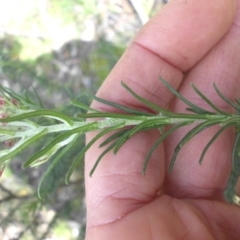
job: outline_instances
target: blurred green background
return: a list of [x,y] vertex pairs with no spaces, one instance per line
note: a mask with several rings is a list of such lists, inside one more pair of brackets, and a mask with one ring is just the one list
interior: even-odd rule
[[[90,105],[91,99],[87,98],[86,93],[94,94],[118,60],[133,37],[142,26],[166,1],[160,0],[120,0],[12,0],[0,0],[0,81],[2,85],[9,87],[18,92],[36,89],[46,108],[57,108],[69,114],[74,114],[75,108],[67,106],[70,99],[76,99]],[[84,239],[85,231],[85,213],[83,171],[83,164],[75,171],[68,186],[64,185],[64,178],[69,162],[79,151],[79,145],[84,146],[84,138],[72,152],[59,163],[47,179],[44,185],[43,199],[39,200],[36,193],[38,183],[49,162],[37,168],[22,170],[22,162],[40,147],[41,142],[11,162],[6,168],[0,180],[0,240],[41,240],[45,239],[52,240],[67,240]]]

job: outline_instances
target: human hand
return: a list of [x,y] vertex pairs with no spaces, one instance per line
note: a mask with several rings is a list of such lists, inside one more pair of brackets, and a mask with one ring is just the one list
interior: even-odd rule
[[[121,149],[117,155],[109,154],[101,161],[92,178],[88,175],[95,161],[102,150],[98,149],[98,142],[93,146],[86,155],[85,172],[87,211],[87,229],[86,240],[131,239],[137,240],[168,239],[240,239],[240,211],[239,207],[225,203],[223,199],[223,193],[231,167],[231,152],[234,134],[231,130],[224,132],[208,151],[201,166],[197,163],[203,148],[217,130],[213,127],[194,138],[181,150],[171,176],[167,170],[175,147],[188,129],[180,129],[165,141],[152,155],[144,177],[141,173],[143,162],[148,151],[155,142],[159,136],[157,131],[142,132],[133,137]],[[159,75],[166,80],[185,97],[199,105],[203,105],[189,86],[191,81],[218,106],[225,109],[229,107],[215,94],[212,85],[214,81],[227,97],[233,99],[239,96],[240,90],[239,85],[240,69],[238,65],[240,61],[240,9],[236,15],[238,1],[230,0],[173,0],[143,27],[97,93],[99,97],[134,108],[140,109],[145,108],[125,91],[120,85],[121,79],[138,94],[162,107],[167,107],[176,112],[183,112],[186,106],[177,99],[173,99],[171,95],[158,80]],[[93,102],[94,108],[101,109],[100,103]],[[93,137],[92,133],[87,135],[87,141]],[[113,110],[105,107],[105,111]]]

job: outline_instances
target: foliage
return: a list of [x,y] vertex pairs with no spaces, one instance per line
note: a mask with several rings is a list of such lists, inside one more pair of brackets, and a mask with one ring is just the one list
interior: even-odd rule
[[[78,109],[79,113],[84,112],[72,104],[63,106],[70,97],[75,101],[79,101],[89,106],[91,100],[84,92],[94,94],[99,85],[123,52],[123,50],[103,40],[99,43],[86,44],[80,41],[71,42],[63,47],[60,54],[56,52],[41,56],[34,61],[20,61],[16,50],[13,58],[12,47],[6,48],[7,45],[18,46],[19,52],[21,49],[21,45],[13,39],[8,38],[2,41],[2,45],[1,52],[2,60],[0,64],[2,72],[0,74],[2,79],[7,79],[7,83],[16,91],[22,91],[18,89],[36,88],[40,98],[43,100],[43,105],[56,110],[67,115],[73,115]],[[41,205],[55,209],[62,201],[61,208],[56,211],[61,212],[67,205],[70,211],[57,214],[54,218],[67,220],[76,218],[74,212],[82,211],[81,218],[74,220],[84,225],[84,210],[83,168],[82,164],[78,165],[73,175],[70,186],[65,186],[63,177],[66,173],[69,162],[78,152],[84,145],[84,138],[80,137],[79,142],[76,141],[71,151],[55,165],[55,167],[46,178],[41,192],[42,198]],[[7,192],[0,190],[2,203],[0,208],[9,209],[1,218],[5,220],[5,224],[0,225],[4,229],[8,227],[12,222],[17,222],[22,232],[29,225],[24,223],[25,219],[21,206],[26,205],[25,201],[30,202],[39,202],[35,193],[35,189],[39,181],[41,175],[52,161],[50,161],[40,166],[35,170],[21,170],[21,164],[24,159],[40,149],[45,141],[51,141],[54,137],[53,133],[51,137],[38,142],[30,148],[23,152],[11,163],[5,168],[2,182],[18,182],[14,188],[10,184],[7,190],[16,191],[27,188],[26,182],[33,187],[32,192],[27,192],[28,198],[19,198],[19,195],[13,197]],[[79,68],[82,69],[83,77],[79,72],[77,76],[66,75],[61,80],[61,68],[57,70],[53,63],[56,60],[64,62],[60,57],[67,53],[71,52],[74,47],[85,54],[76,57],[80,59]],[[58,225],[58,221],[53,221],[50,219],[46,222],[41,220],[37,225],[36,221],[32,226],[32,230],[40,238],[45,232],[48,236],[52,230]],[[42,208],[37,208],[34,215],[27,218],[30,224],[35,215],[42,216]],[[65,201],[58,197],[69,191],[76,194],[69,194],[69,198]],[[30,91],[27,96],[34,101],[38,102],[38,97],[34,98],[34,91]],[[90,79],[90,87],[82,81],[85,77]],[[48,229],[44,230],[41,226],[45,224],[50,224]],[[31,235],[31,232],[27,231],[24,235]],[[56,122],[54,119],[49,119],[51,123]],[[84,234],[84,228],[83,226],[80,233]],[[79,209],[74,210],[77,203]],[[42,124],[45,120],[39,118]],[[12,172],[8,178],[8,171]],[[51,77],[55,74],[55,80]],[[32,212],[31,207],[27,210]],[[100,62],[102,67],[98,68]],[[4,200],[8,201],[7,206]],[[90,49],[87,53],[85,49]],[[17,176],[14,180],[12,176]]]
[[[66,102],[70,99],[89,105],[91,100],[85,93],[94,94],[102,82],[120,57],[129,41],[141,25],[135,13],[130,15],[124,12],[125,7],[120,6],[126,1],[120,3],[110,2],[106,6],[105,1],[63,0],[46,0],[34,1],[30,0],[8,1],[0,1],[1,23],[2,29],[0,43],[0,74],[1,84],[19,93],[29,89],[28,96],[35,104],[34,93],[36,88],[45,109],[52,109],[68,116],[73,116],[77,112],[82,113],[86,111]],[[21,169],[23,161],[43,147],[45,143],[53,141],[56,135],[52,133],[25,150],[21,152],[8,163],[5,168],[0,168],[4,172],[0,180],[1,205],[0,218],[0,239],[2,229],[4,234],[8,231],[15,232],[14,239],[33,239],[40,240],[51,237],[53,232],[64,222],[68,224],[71,220],[78,226],[70,229],[80,230],[81,234],[73,239],[84,239],[85,210],[84,205],[83,164],[78,164],[70,180],[70,184],[66,186],[64,180],[69,164],[84,146],[84,137],[80,136],[79,142],[76,141],[71,151],[67,152],[57,163],[45,179],[41,189],[42,200],[38,199],[36,191],[40,178],[52,163],[53,158],[35,168]],[[89,30],[89,21],[95,24],[92,38],[85,41],[81,40],[85,29]],[[56,124],[58,120],[39,118],[30,119],[44,125],[48,123]],[[3,142],[1,149],[10,150]],[[99,3],[102,7],[99,12]]]
[[[162,134],[149,151],[146,157],[143,167],[143,175],[145,173],[148,163],[154,150],[171,134],[176,130],[184,126],[197,123],[182,139],[176,146],[169,169],[170,173],[172,171],[179,152],[183,146],[199,133],[215,125],[219,125],[220,129],[212,138],[203,150],[199,160],[200,165],[202,163],[204,156],[208,149],[223,131],[230,127],[234,126],[237,132],[239,127],[239,116],[228,113],[215,106],[196,86],[192,84],[193,90],[212,108],[212,112],[194,104],[181,95],[164,80],[160,78],[161,82],[177,97],[187,104],[190,114],[180,113],[175,113],[161,108],[138,95],[124,83],[121,84],[128,92],[151,109],[158,113],[154,114],[147,112],[138,111],[94,96],[94,99],[102,103],[124,111],[126,113],[102,112],[90,108],[78,101],[73,101],[70,103],[77,107],[88,111],[88,113],[77,113],[71,117],[57,111],[43,109],[41,102],[35,103],[26,95],[20,95],[7,88],[2,87],[1,114],[0,122],[2,123],[0,130],[0,141],[6,144],[10,148],[0,151],[0,164],[3,166],[8,163],[11,159],[38,140],[54,133],[54,138],[46,142],[43,147],[34,153],[23,165],[23,167],[36,166],[51,159],[52,161],[39,184],[38,193],[41,199],[41,187],[43,182],[66,153],[70,151],[81,135],[91,131],[101,130],[80,152],[72,162],[66,175],[66,182],[67,184],[75,168],[83,158],[87,150],[99,139],[108,133],[118,130],[118,132],[113,134],[106,140],[99,145],[100,148],[107,146],[95,163],[90,173],[91,176],[105,154],[112,150],[116,154],[123,145],[138,132],[154,129],[159,129]],[[232,157],[233,169],[225,195],[227,201],[232,202],[235,192],[236,179],[239,175],[239,164],[235,162],[239,159],[238,149],[240,138],[240,133],[237,134],[235,145],[234,144]],[[222,94],[214,83],[214,87],[218,95],[238,112],[240,109],[239,101],[233,102]],[[85,121],[82,119],[96,118],[101,120]],[[173,126],[164,132],[164,126]],[[41,119],[44,119],[44,124],[41,124]],[[132,128],[124,128],[129,125]],[[53,123],[52,119],[56,119]]]
[[[85,93],[89,93],[94,94],[101,83],[121,55],[124,49],[102,39],[98,42],[86,42],[78,40],[73,40],[66,43],[59,49],[42,55],[34,59],[23,60],[21,57],[22,49],[25,47],[17,36],[6,35],[0,41],[0,73],[1,83],[20,93],[22,89],[32,89],[29,93],[29,98],[34,98],[34,93],[33,89],[37,89],[39,96],[42,100],[42,104],[48,108],[54,108],[58,111],[68,115],[73,115],[77,108],[72,105],[66,105],[67,99],[71,98],[89,105],[91,100]],[[49,161],[35,169],[21,169],[22,161],[42,147],[45,141],[51,141],[54,136],[53,134],[50,139],[46,139],[37,142],[30,148],[22,152],[11,162],[4,169],[0,168],[0,171],[4,170],[3,176],[0,180],[0,186],[6,190],[0,189],[1,197],[1,220],[0,237],[2,228],[4,233],[15,226],[16,232],[16,239],[32,239],[31,236],[35,236],[35,239],[42,239],[46,236],[50,236],[53,231],[58,225],[60,220],[68,223],[70,220],[80,224],[75,226],[81,234],[78,239],[84,239],[84,231],[85,221],[83,175],[83,165],[79,164],[73,175],[70,185],[66,186],[63,177],[66,173],[69,159],[72,159],[84,145],[84,138],[82,137],[74,145],[71,152],[67,153],[55,166],[55,167],[46,178],[41,192],[42,200],[37,199],[36,187],[42,174],[51,162]],[[46,219],[43,214],[48,215],[52,210],[56,211],[55,215]],[[32,203],[38,203],[37,208],[33,212]],[[77,69],[76,74],[71,73],[72,69]],[[7,149],[4,143],[1,147]],[[67,192],[68,198],[64,198]],[[29,213],[27,218],[25,212]],[[28,225],[32,224],[30,230]],[[41,226],[48,226],[46,229]],[[73,64],[67,65],[68,62]],[[36,217],[38,221],[34,220]]]

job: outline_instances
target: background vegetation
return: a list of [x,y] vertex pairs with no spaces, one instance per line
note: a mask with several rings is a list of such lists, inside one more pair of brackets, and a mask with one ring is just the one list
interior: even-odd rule
[[[131,39],[141,27],[156,10],[160,8],[165,1],[151,1],[143,0],[139,1],[91,0],[0,0],[0,80],[2,84],[11,88],[18,92],[36,89],[46,108],[57,108],[72,115],[77,110],[72,107],[68,108],[69,99],[77,99],[88,104],[92,101],[85,95],[86,91],[94,94],[100,85],[122,54]],[[21,239],[26,240],[60,239],[67,240],[84,239],[85,223],[84,189],[83,184],[83,165],[79,166],[78,170],[74,172],[71,182],[67,187],[64,183],[64,177],[69,161],[79,152],[79,145],[83,146],[85,140],[83,139],[66,158],[62,159],[47,180],[44,186],[44,196],[42,201],[37,198],[36,187],[48,163],[40,167],[25,170],[21,167],[23,160],[39,147],[29,149],[7,166],[0,180],[0,239],[5,240]]]

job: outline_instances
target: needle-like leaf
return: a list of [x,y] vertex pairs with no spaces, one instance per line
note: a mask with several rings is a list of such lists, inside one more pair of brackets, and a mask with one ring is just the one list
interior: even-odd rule
[[112,144],[103,151],[96,161],[90,172],[90,176],[91,178],[96,169],[102,158],[115,147],[116,143],[117,142],[113,142]]
[[135,115],[125,114],[116,113],[106,112],[99,112],[95,113],[81,113],[76,115],[77,117],[86,119],[89,118],[110,118],[125,119],[142,120],[148,119],[146,117],[146,116]]
[[238,151],[237,146],[239,146],[240,142],[240,132],[237,132],[233,149],[232,154],[232,168],[228,181],[226,189],[225,187],[224,196],[225,198],[228,203],[232,203],[236,192],[236,188],[239,176],[240,176],[240,156],[238,155]]
[[[116,154],[122,146],[132,137],[137,133],[154,129],[159,130],[161,135],[149,151],[146,157],[143,168],[143,174],[145,174],[147,166],[153,152],[171,133],[180,128],[193,123],[198,125],[187,132],[180,142],[176,146],[169,169],[171,173],[179,152],[192,138],[202,131],[214,125],[219,125],[221,128],[211,139],[204,148],[200,158],[201,164],[204,155],[212,144],[227,127],[234,126],[237,133],[232,155],[233,167],[228,183],[226,198],[231,202],[235,193],[235,189],[238,178],[240,174],[240,159],[239,155],[240,143],[240,100],[238,99],[234,102],[225,97],[214,84],[214,88],[219,96],[232,107],[238,111],[234,114],[230,114],[219,108],[196,87],[192,85],[193,90],[214,110],[211,112],[191,102],[184,97],[166,81],[161,78],[159,79],[169,91],[182,101],[187,104],[188,109],[191,113],[176,113],[163,109],[156,104],[140,96],[122,81],[122,86],[136,99],[146,106],[146,108],[159,114],[152,114],[147,111],[138,110],[96,97],[92,98],[103,104],[113,107],[113,112],[103,112],[91,108],[77,101],[72,101],[71,104],[88,112],[86,113],[75,114],[71,117],[59,111],[49,110],[44,110],[39,97],[36,103],[31,99],[27,93],[20,95],[7,88],[0,87],[0,140],[1,144],[7,144],[11,142],[10,148],[0,151],[0,165],[3,165],[20,152],[46,135],[54,134],[55,138],[45,143],[44,147],[38,151],[25,162],[24,167],[31,166],[35,166],[53,158],[53,160],[48,169],[43,176],[38,189],[39,198],[41,195],[41,189],[44,180],[64,155],[66,152],[70,151],[71,147],[79,136],[88,132],[95,131],[100,131],[96,135],[79,153],[71,165],[66,177],[67,183],[73,171],[84,156],[84,155],[93,145],[100,138],[107,134],[110,134],[98,147],[106,147],[96,161],[91,170],[90,175],[91,177],[103,157],[112,150]],[[170,126],[166,132],[164,132],[165,126]],[[90,121],[81,122],[86,119]],[[112,134],[112,130],[117,132]],[[55,119],[58,121],[51,121]]]
[[188,142],[196,135],[207,128],[208,128],[219,123],[219,120],[210,120],[212,121],[208,121],[201,123],[188,132],[178,144],[175,149],[174,152],[170,165],[169,170],[170,174],[172,172],[173,168],[174,165],[178,154],[182,147]]
[[4,162],[9,160],[21,152],[30,145],[41,138],[45,135],[47,134],[47,129],[43,129],[42,131],[38,133],[34,136],[26,138],[27,139],[22,139],[15,145],[10,149],[7,152],[6,150],[6,154],[1,154],[2,150],[0,153],[0,164],[4,163]]
[[101,112],[95,109],[91,108],[88,106],[82,103],[75,100],[71,100],[70,103],[75,106],[79,108],[84,110],[94,112],[96,113],[99,112],[97,113]]
[[144,112],[135,110],[119,104],[108,101],[95,96],[92,96],[93,99],[104,104],[111,106],[124,111],[130,113],[138,115],[154,115],[146,112]]
[[[0,90],[1,94],[6,98],[4,99],[14,99],[21,103],[22,104],[26,107],[32,109],[38,109],[42,108],[41,101],[37,104],[30,100],[28,96],[27,97],[25,93],[21,94],[23,95],[18,94],[9,88],[1,86],[0,85]],[[37,98],[39,97],[35,91],[36,96]]]
[[77,165],[82,159],[89,148],[99,139],[103,136],[111,132],[124,126],[124,123],[123,123],[115,126],[113,126],[103,130],[94,137],[81,151],[75,159],[71,165],[69,169],[65,179],[65,183],[68,184],[70,178],[73,172]]
[[212,113],[202,108],[201,108],[194,104],[189,101],[178,92],[169,84],[162,78],[160,78],[160,80],[173,94],[189,106],[194,110],[196,110],[200,113],[205,114],[212,114]]
[[240,143],[240,133],[239,131],[236,135],[235,141],[234,144],[232,151],[232,167],[233,171],[235,169],[235,165],[236,161],[235,162],[236,155],[240,155],[238,154],[238,150]]
[[122,86],[133,96],[138,100],[143,103],[147,106],[156,111],[165,115],[166,115],[170,112],[166,110],[162,108],[161,108],[155,104],[154,104],[151,102],[143,98],[137,94],[129,87],[123,82],[121,82]]
[[87,125],[78,127],[63,133],[58,136],[52,141],[42,149],[34,155],[28,160],[24,163],[23,167],[25,168],[35,163],[35,161],[38,162],[38,158],[39,159],[50,151],[54,150],[53,151],[53,153],[55,153],[54,148],[56,145],[68,138],[75,134],[85,133],[85,132],[89,130],[89,126],[94,125],[96,125],[96,123],[94,122]]
[[144,162],[142,173],[145,175],[146,169],[150,158],[152,154],[161,143],[172,133],[179,128],[180,128],[187,125],[192,123],[192,121],[188,123],[187,122],[183,122],[176,125],[172,127],[164,133],[162,135],[155,143],[149,151]]
[[232,101],[222,94],[222,93],[217,87],[215,83],[213,83],[214,88],[217,93],[219,96],[221,98],[230,105],[238,111],[240,111],[240,107],[232,102]]
[[200,90],[192,83],[191,84],[191,85],[193,89],[203,100],[217,112],[219,113],[228,115],[230,113],[228,113],[224,111],[223,111],[213,104]]
[[63,114],[55,111],[49,110],[45,110],[45,109],[43,110],[38,110],[25,113],[11,117],[5,118],[0,118],[0,122],[4,122],[2,123],[8,122],[12,122],[19,121],[27,119],[30,119],[36,117],[41,117],[45,116],[53,118],[65,123],[71,126],[73,123],[73,122],[70,118]]
[[131,129],[119,138],[117,141],[116,147],[114,149],[114,153],[116,154],[125,142],[130,139],[133,135],[141,131],[145,131],[147,127],[148,131],[149,130],[152,128],[156,128],[156,124],[159,128],[161,126],[165,126],[166,124],[166,122],[160,122],[159,119],[149,119],[151,120],[147,120],[137,125],[133,128]]
[[62,149],[56,153],[56,156],[53,155],[53,159],[54,158],[52,162],[48,167],[46,171],[44,173],[39,182],[38,187],[38,197],[42,200],[41,193],[42,186],[45,180],[49,175],[53,169],[65,154],[72,148],[79,136],[78,133],[71,142],[66,146]]
[[121,130],[113,134],[104,141],[99,145],[100,148],[107,145],[108,144],[112,141],[120,137],[124,134],[130,130],[128,129],[124,129],[122,130]]
[[199,160],[199,164],[201,164],[204,157],[207,151],[212,144],[219,136],[225,129],[233,125],[230,123],[229,124],[222,127],[212,138],[205,147],[206,148],[204,148]]

